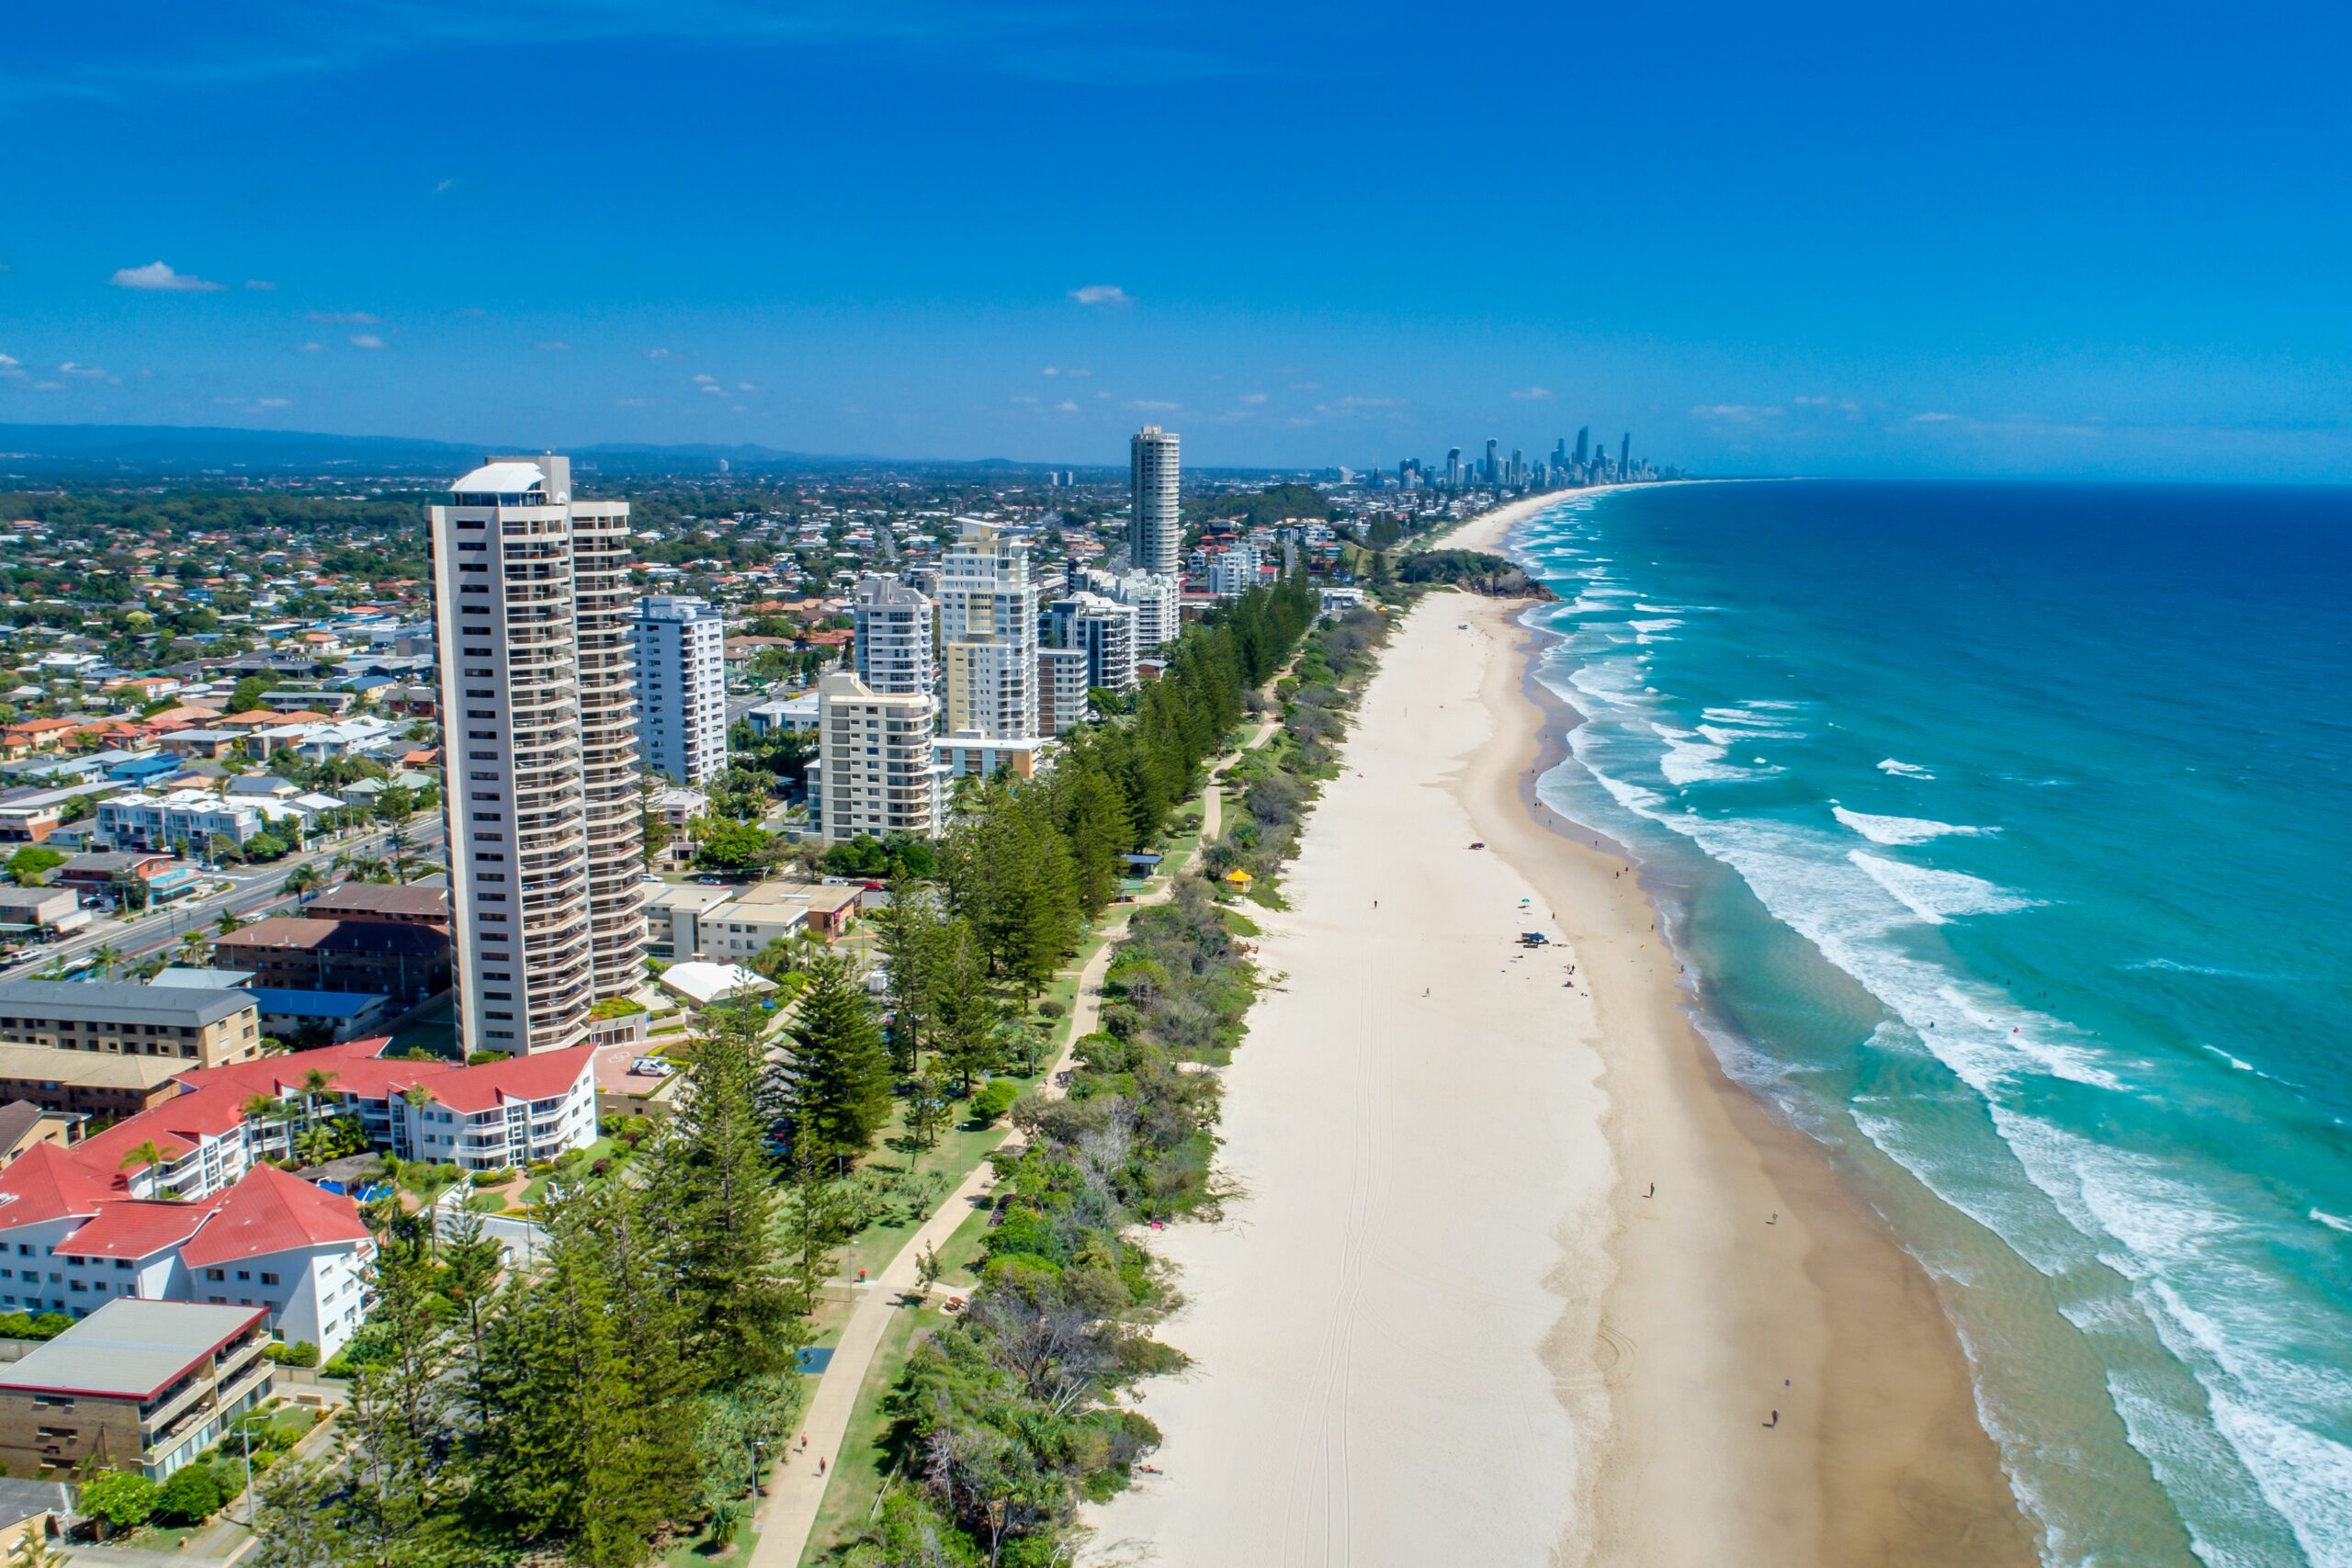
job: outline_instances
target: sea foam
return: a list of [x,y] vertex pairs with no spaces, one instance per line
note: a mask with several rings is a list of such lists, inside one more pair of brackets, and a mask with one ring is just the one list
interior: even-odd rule
[[2033,907],[2041,901],[2007,891],[1988,881],[1965,874],[1917,866],[1856,851],[1849,852],[1848,860],[1922,921],[1934,925],[1969,917],[2004,913]]
[[1875,765],[1878,770],[1892,775],[1924,780],[1932,780],[1935,776],[1932,771],[1923,766],[1889,758],[1881,761]]
[[1985,836],[1999,831],[1996,829],[1950,824],[1928,819],[1860,813],[1840,806],[1832,807],[1836,819],[1871,841],[1886,846],[1913,845],[1946,836]]

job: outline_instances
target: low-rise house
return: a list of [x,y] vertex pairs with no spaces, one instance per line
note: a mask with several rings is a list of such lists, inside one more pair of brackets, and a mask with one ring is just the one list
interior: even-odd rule
[[161,1482],[210,1447],[236,1418],[263,1403],[273,1386],[274,1365],[262,1354],[269,1338],[261,1309],[119,1297],[0,1372],[0,1461],[32,1475],[63,1471],[131,1470]]
[[0,933],[55,931],[61,921],[75,914],[80,907],[80,896],[70,886],[0,886]]

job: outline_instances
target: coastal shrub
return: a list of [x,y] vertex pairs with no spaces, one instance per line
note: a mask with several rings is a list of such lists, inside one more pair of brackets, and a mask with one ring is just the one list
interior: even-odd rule
[[309,1341],[298,1341],[291,1344],[274,1342],[265,1348],[264,1354],[266,1359],[277,1364],[313,1369],[319,1364],[319,1350],[317,1345]]
[[154,1513],[167,1523],[190,1526],[200,1524],[220,1509],[224,1500],[222,1485],[208,1464],[191,1463],[174,1472],[162,1485],[154,1500]]
[[511,1168],[503,1168],[497,1169],[476,1172],[470,1178],[471,1185],[479,1189],[503,1186],[514,1180],[517,1173]]
[[987,1085],[972,1097],[970,1105],[973,1120],[985,1125],[994,1123],[1006,1114],[1020,1096],[1020,1087],[1007,1080],[995,1080]]
[[115,1530],[128,1530],[146,1522],[156,1510],[159,1490],[156,1483],[135,1472],[104,1471],[83,1484],[80,1494],[81,1511],[99,1519]]

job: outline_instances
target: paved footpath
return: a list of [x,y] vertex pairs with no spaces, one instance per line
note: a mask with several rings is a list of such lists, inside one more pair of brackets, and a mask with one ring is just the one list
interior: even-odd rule
[[[917,1261],[925,1250],[940,1247],[976,1210],[989,1205],[996,1178],[993,1163],[984,1159],[876,1277],[858,1286],[855,1303],[800,1426],[809,1447],[795,1450],[774,1475],[749,1568],[797,1568],[817,1519],[828,1477],[838,1465],[851,1415],[888,1325],[888,1315],[918,1290]],[[1173,875],[1159,888],[1138,898],[1112,926],[1078,978],[1067,1045],[1046,1077],[1040,1092],[1050,1097],[1061,1093],[1054,1079],[1071,1063],[1076,1041],[1097,1028],[1102,979],[1135,908],[1164,901],[1172,895]],[[1202,831],[1187,870],[1221,829],[1221,787],[1212,784],[1204,791]],[[1261,725],[1249,745],[1262,744],[1274,727],[1272,719]],[[1000,1147],[1008,1151],[1021,1147],[1022,1136],[1015,1131]],[[820,1456],[827,1473],[817,1472]]]

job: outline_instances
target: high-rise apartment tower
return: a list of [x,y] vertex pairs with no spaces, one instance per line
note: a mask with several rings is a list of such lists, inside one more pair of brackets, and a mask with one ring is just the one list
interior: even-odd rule
[[635,679],[639,736],[646,768],[684,786],[695,787],[726,770],[727,755],[723,614],[705,600],[654,594],[639,600],[630,632],[636,664]]
[[1157,575],[1176,575],[1180,572],[1181,525],[1179,436],[1156,425],[1147,425],[1131,439],[1131,518],[1128,542],[1130,565],[1135,570]]
[[460,1039],[466,1050],[531,1054],[584,1043],[593,1005],[640,984],[646,930],[641,906],[635,704],[628,643],[628,504],[573,500],[567,457],[496,458],[453,482],[448,502],[428,508],[445,758],[450,912],[458,964]]

